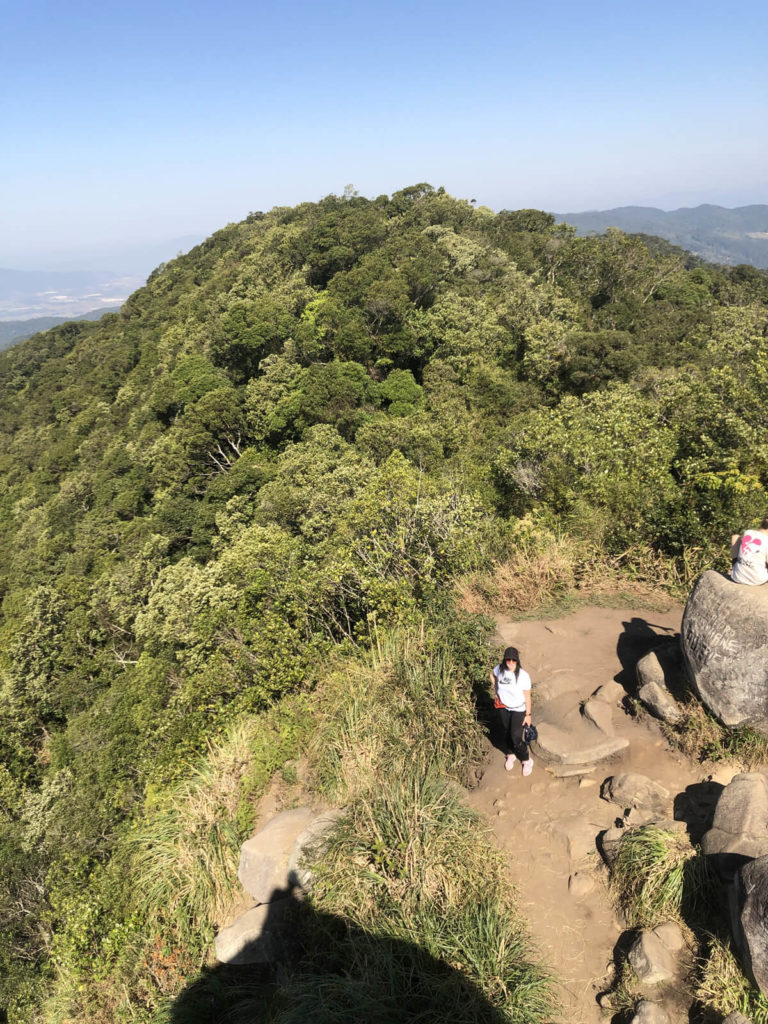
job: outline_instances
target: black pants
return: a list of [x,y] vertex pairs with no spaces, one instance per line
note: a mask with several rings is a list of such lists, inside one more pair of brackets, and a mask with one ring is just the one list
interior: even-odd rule
[[499,712],[504,733],[504,742],[505,754],[514,753],[522,762],[529,759],[528,748],[522,736],[525,711],[517,711],[501,708]]

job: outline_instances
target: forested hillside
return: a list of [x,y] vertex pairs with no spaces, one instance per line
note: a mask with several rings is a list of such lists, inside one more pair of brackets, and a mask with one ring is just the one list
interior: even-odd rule
[[[262,715],[246,770],[232,768],[239,784],[232,821],[203,821],[199,828],[248,834],[253,792],[300,747],[311,689],[328,667],[366,651],[375,632],[421,625],[452,638],[457,665],[483,658],[480,626],[453,610],[454,584],[473,574],[492,582],[494,567],[524,550],[546,551],[566,538],[574,583],[606,563],[628,576],[684,582],[703,565],[722,564],[729,534],[767,513],[768,277],[751,267],[688,266],[679,250],[613,232],[583,239],[538,210],[494,213],[421,184],[372,201],[352,194],[251,215],[156,271],[117,314],[55,328],[0,354],[2,502],[0,516],[0,800],[0,1001],[10,1021],[150,1020],[161,997],[179,992],[210,952],[209,935],[192,934],[190,905],[160,907],[147,857],[162,839],[138,840],[152,824],[169,823],[214,745]],[[279,753],[254,754],[269,732]]]

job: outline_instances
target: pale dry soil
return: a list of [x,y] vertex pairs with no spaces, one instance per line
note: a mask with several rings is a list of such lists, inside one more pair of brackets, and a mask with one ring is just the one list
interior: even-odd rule
[[[583,778],[555,778],[539,760],[531,776],[523,778],[519,764],[507,774],[502,753],[488,742],[487,764],[479,786],[467,796],[471,805],[490,821],[498,845],[508,856],[509,873],[519,892],[519,903],[536,947],[557,978],[562,1020],[574,1024],[594,1024],[607,1020],[596,999],[611,984],[614,949],[625,926],[615,914],[608,897],[606,872],[596,845],[598,833],[614,824],[623,810],[600,798],[600,785],[606,777],[622,772],[639,772],[662,784],[674,798],[689,786],[713,777],[713,765],[695,765],[668,744],[657,721],[646,715],[633,717],[617,705],[613,710],[615,733],[630,740],[630,746]],[[675,606],[663,611],[590,607],[558,619],[519,622],[499,615],[495,640],[500,646],[517,645],[522,663],[532,677],[534,725],[536,721],[536,691],[579,703],[602,684],[615,679],[634,693],[634,663],[663,637],[674,637],[679,631],[683,608]],[[568,879],[576,873],[584,889],[594,883],[591,891],[575,896]],[[714,773],[718,782],[726,783],[736,770],[732,768]]]

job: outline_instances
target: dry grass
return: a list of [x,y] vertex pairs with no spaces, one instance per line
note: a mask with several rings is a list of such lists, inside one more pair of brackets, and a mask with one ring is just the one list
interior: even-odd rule
[[542,539],[541,545],[524,544],[505,560],[496,564],[489,573],[477,573],[463,579],[457,585],[460,605],[468,612],[493,614],[500,611],[519,616],[587,602],[633,604],[638,607],[664,608],[669,605],[671,597],[680,597],[683,591],[682,583],[671,564],[650,550],[630,552],[609,558],[593,547],[563,536],[551,535]]
[[667,725],[663,727],[668,739],[693,760],[701,762],[731,762],[747,771],[761,770],[768,762],[768,738],[748,727],[737,729],[728,729],[716,720],[697,699],[692,698],[685,704],[683,721],[675,726]]

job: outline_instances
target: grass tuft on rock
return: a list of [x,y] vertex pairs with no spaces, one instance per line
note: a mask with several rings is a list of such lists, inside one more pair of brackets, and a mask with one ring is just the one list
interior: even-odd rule
[[655,825],[647,825],[630,830],[622,837],[612,870],[610,886],[613,898],[630,926],[650,928],[673,918],[689,926],[704,914],[714,891],[714,880],[710,868],[686,834],[665,830]]

